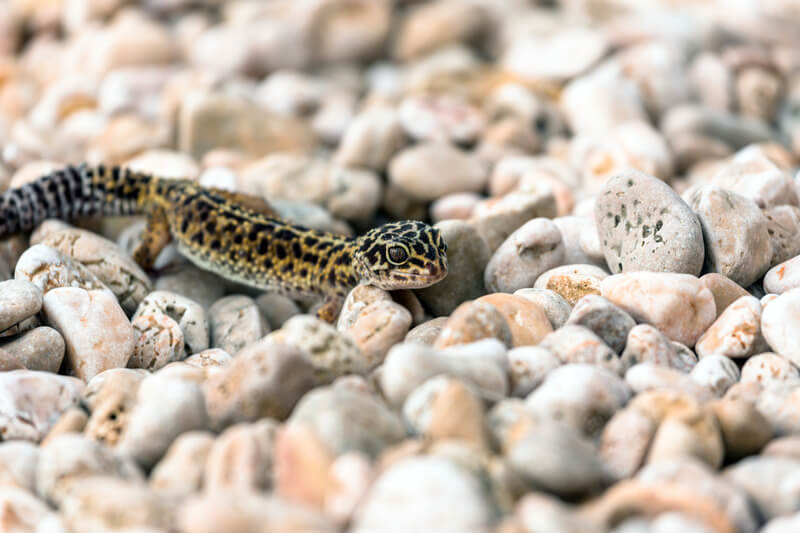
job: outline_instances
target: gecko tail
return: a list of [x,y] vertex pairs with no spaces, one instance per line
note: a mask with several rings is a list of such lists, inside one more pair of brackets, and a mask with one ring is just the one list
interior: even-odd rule
[[83,164],[78,166],[67,166],[0,195],[0,238],[18,233],[30,231],[47,218],[53,218],[67,221],[80,216],[99,215],[130,215],[142,213],[153,177],[117,166],[107,167],[103,165],[91,166]]

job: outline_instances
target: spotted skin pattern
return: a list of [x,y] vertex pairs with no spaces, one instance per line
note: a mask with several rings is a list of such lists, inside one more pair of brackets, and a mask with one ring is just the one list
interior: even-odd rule
[[426,287],[439,281],[447,275],[446,246],[438,230],[418,221],[393,222],[373,229],[358,237],[348,237],[291,224],[281,220],[267,202],[253,196],[202,187],[193,181],[165,179],[119,167],[81,165],[68,167],[0,195],[0,237],[30,230],[47,218],[69,219],[84,215],[148,215],[147,225],[133,258],[143,267],[151,268],[158,254],[169,241],[175,240],[181,253],[197,265],[232,280],[261,289],[277,291],[296,298],[310,300],[321,299],[327,303],[318,313],[330,321],[346,293],[361,282],[389,290]]

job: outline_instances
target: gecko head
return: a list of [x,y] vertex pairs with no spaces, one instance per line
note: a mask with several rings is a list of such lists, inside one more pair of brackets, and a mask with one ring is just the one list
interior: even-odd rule
[[437,229],[419,221],[400,221],[386,224],[367,232],[357,239],[355,257],[363,282],[387,290],[422,288],[433,284],[443,279],[447,273],[446,245]]

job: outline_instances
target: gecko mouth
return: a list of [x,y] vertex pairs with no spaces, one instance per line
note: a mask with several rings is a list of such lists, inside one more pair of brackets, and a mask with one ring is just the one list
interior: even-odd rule
[[436,267],[427,269],[427,272],[414,273],[406,272],[395,272],[382,277],[373,284],[385,290],[407,289],[422,288],[430,286],[440,281],[446,277],[447,273],[447,268]]

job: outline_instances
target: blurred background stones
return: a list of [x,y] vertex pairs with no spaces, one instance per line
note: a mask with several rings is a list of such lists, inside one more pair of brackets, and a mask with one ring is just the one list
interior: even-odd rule
[[158,273],[143,273],[129,258],[144,224],[143,217],[44,222],[32,235],[0,239],[0,530],[18,533],[402,532],[473,533],[594,532],[788,533],[800,530],[800,7],[790,0],[141,0],[0,0],[0,193],[71,163],[122,164],[161,176],[264,197],[286,220],[351,236],[398,217],[434,222],[448,244],[449,277],[433,287],[392,293],[363,285],[352,291],[335,326],[315,319],[308,304],[234,284],[190,264],[170,245],[157,260]]

